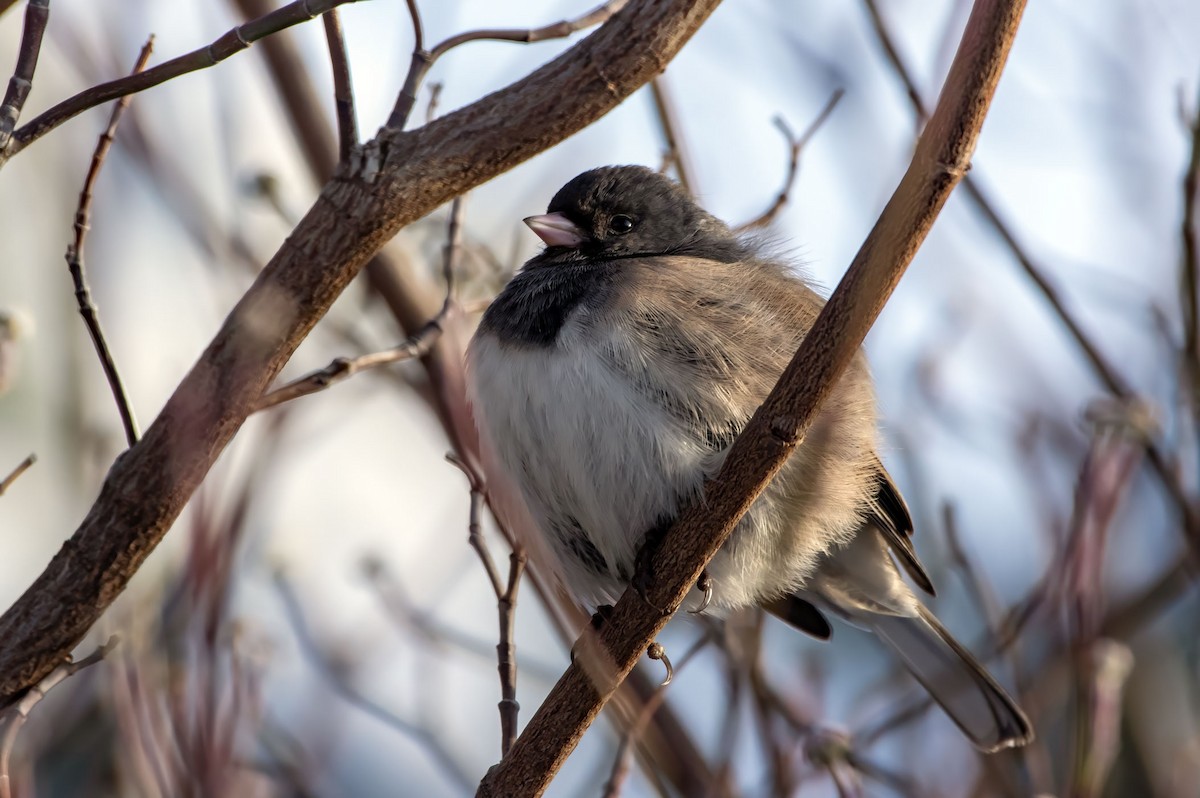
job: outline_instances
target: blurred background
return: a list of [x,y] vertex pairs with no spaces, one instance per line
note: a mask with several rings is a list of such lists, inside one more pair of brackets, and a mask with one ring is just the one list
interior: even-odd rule
[[[1183,0],[1030,3],[966,183],[957,190],[866,342],[884,417],[884,457],[917,519],[916,545],[939,586],[933,609],[1018,694],[1040,733],[1030,749],[982,759],[873,639],[841,624],[826,645],[750,616],[720,626],[677,619],[661,638],[679,668],[675,682],[660,695],[661,665],[645,662],[624,697],[594,725],[551,787],[550,795],[1196,795],[1200,787],[1200,625],[1183,508],[1195,518],[1200,373],[1195,198],[1200,149],[1200,5]],[[256,415],[238,435],[160,547],[77,653],[83,658],[115,633],[121,644],[41,701],[10,750],[14,794],[54,796],[198,795],[465,796],[500,755],[496,594],[468,538],[468,480],[447,462],[446,388],[428,374],[450,368],[486,301],[539,245],[521,222],[580,170],[611,163],[643,163],[683,177],[704,207],[735,225],[756,221],[825,291],[834,287],[907,166],[922,113],[933,105],[971,5],[964,0],[727,1],[660,78],[592,127],[465,197],[451,314],[435,361],[398,363]],[[206,69],[135,96],[95,190],[85,262],[101,320],[139,421],[147,427],[241,294],[311,203],[335,154],[332,76],[318,19]],[[17,155],[0,176],[0,477],[33,452],[39,460],[0,496],[0,608],[23,592],[81,520],[124,441],[120,420],[78,311],[63,257],[85,172],[110,110],[102,106],[71,121]],[[56,0],[24,121],[81,89],[127,73],[148,34],[156,34],[153,64],[202,46],[273,5],[269,0]],[[375,1],[341,7],[360,128],[367,138],[386,120],[409,65],[414,33],[404,3]],[[472,42],[439,59],[422,89],[411,125],[462,106],[527,74],[586,34],[535,44]],[[404,341],[395,305],[363,276],[345,294],[290,361],[284,380]],[[563,670],[580,618],[525,578],[514,620],[522,724]],[[535,27],[588,12],[588,1],[421,2],[427,46],[466,29]],[[385,251],[407,291],[409,322],[441,308],[448,208],[404,230]],[[840,91],[840,101],[805,141],[785,204],[770,214],[787,183],[791,147],[775,118],[800,137]],[[16,61],[24,3],[0,16],[0,71]],[[484,538],[504,579],[509,545],[484,513]],[[318,112],[305,114],[291,92],[311,92]]]

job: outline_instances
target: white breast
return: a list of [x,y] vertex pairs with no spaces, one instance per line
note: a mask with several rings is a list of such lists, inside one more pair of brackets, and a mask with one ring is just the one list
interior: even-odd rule
[[[612,601],[624,588],[632,573],[634,557],[645,533],[660,519],[673,513],[682,498],[699,489],[712,456],[686,436],[676,420],[637,393],[607,366],[602,354],[606,342],[592,331],[586,341],[573,321],[564,327],[554,347],[503,346],[492,334],[477,336],[468,352],[472,397],[477,419],[514,481],[519,485],[537,523],[562,562],[563,575],[572,591],[594,602]],[[609,566],[606,574],[595,573],[554,533],[573,518]]]

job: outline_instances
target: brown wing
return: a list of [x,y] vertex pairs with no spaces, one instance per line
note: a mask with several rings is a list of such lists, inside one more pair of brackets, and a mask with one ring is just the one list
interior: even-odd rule
[[907,505],[883,465],[877,461],[875,475],[877,488],[871,508],[872,520],[907,573],[920,588],[931,595],[935,595],[933,584],[918,558],[911,541],[914,527]]

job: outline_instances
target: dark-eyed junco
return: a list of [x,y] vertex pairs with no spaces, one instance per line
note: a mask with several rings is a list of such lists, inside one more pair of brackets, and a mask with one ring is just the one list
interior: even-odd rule
[[[645,167],[621,166],[589,170],[567,183],[552,200],[546,214],[524,220],[548,246],[521,269],[485,312],[468,352],[475,417],[506,471],[519,487],[543,538],[558,559],[564,584],[582,599],[598,604],[615,600],[634,576],[636,554],[646,536],[665,529],[684,505],[700,497],[704,480],[715,474],[729,446],[773,386],[825,302],[788,265],[772,258],[697,205],[675,182]],[[912,523],[905,504],[877,455],[875,398],[865,361],[860,354],[837,384],[807,437],[707,568],[712,587],[706,611],[719,614],[756,604],[818,638],[830,635],[825,610],[881,637],[977,747],[989,752],[1032,740],[1031,724],[1009,696],[918,600],[900,575],[897,561],[920,588],[933,590],[910,542]]]

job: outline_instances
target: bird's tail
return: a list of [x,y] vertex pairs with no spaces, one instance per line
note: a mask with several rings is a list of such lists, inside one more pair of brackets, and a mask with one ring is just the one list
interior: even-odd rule
[[916,616],[854,612],[853,622],[873,632],[895,652],[908,669],[973,743],[981,750],[988,753],[1028,744],[1034,736],[1030,722],[1015,702],[964,647],[958,643],[931,613],[918,603]]

